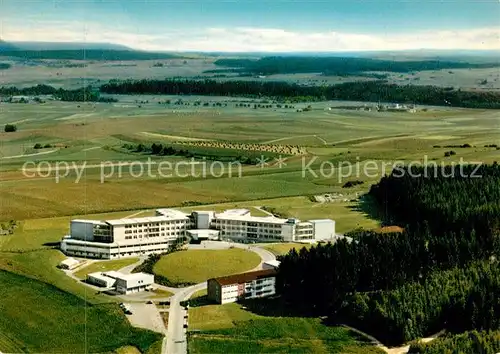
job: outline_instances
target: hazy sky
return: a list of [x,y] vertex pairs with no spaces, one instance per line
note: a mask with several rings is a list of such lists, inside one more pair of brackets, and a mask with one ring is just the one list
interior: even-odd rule
[[127,45],[138,49],[161,50],[265,51],[316,51],[417,49],[422,48],[445,49],[500,49],[500,0],[313,0],[309,1],[299,0],[186,0],[180,1],[146,0],[0,0],[0,39],[16,41],[70,41],[109,42]]

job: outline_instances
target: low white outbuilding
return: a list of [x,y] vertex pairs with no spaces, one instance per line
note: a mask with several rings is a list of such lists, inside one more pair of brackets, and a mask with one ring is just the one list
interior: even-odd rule
[[115,286],[117,291],[122,294],[128,294],[143,291],[151,287],[154,283],[154,276],[150,274],[144,273],[135,273],[119,276],[116,280]]
[[61,262],[58,266],[61,269],[72,270],[76,268],[81,262],[73,258],[67,258]]
[[87,278],[87,282],[110,290],[114,290],[121,294],[128,294],[146,290],[154,284],[154,276],[147,273],[141,273],[125,274],[114,271],[107,272],[100,272],[88,274]]
[[116,279],[108,276],[101,272],[97,272],[95,273],[91,273],[87,275],[87,282],[94,285],[105,288],[109,289],[113,288],[116,282]]

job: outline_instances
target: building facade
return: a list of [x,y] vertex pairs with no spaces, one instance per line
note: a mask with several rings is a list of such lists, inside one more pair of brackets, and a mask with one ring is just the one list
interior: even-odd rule
[[70,234],[64,237],[61,243],[61,249],[66,255],[90,258],[112,259],[166,252],[172,244],[191,240],[195,241],[206,240],[220,240],[247,243],[280,242],[314,242],[322,240],[332,240],[335,236],[335,220],[318,220],[302,221],[295,219],[283,219],[270,216],[266,217],[252,217],[247,209],[236,209],[218,213],[211,211],[197,211],[189,214],[172,209],[157,209],[155,217],[131,218],[112,220],[72,220],[70,226]]
[[108,290],[113,290],[120,294],[129,294],[143,291],[151,287],[154,283],[154,276],[150,274],[144,273],[123,274],[115,271],[110,271],[108,272],[102,272],[92,273],[87,275],[87,282],[94,285],[105,288]]
[[235,302],[241,300],[265,297],[274,295],[276,292],[276,277],[277,271],[274,269],[268,269],[229,276],[210,279],[207,282],[207,295],[210,300],[220,304]]

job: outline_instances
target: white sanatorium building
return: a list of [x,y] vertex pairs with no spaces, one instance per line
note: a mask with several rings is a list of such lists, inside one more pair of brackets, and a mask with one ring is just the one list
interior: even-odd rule
[[245,209],[228,210],[222,213],[216,213],[212,211],[196,211],[189,214],[173,209],[157,209],[155,217],[130,218],[111,220],[71,220],[70,235],[64,237],[61,243],[61,249],[65,254],[82,257],[109,259],[165,252],[174,243],[186,240],[220,240],[246,243],[265,242],[312,242],[324,240],[332,240],[335,236],[335,221],[329,219],[302,221],[295,219],[283,219],[270,216],[266,217],[259,217],[251,216],[249,211]]

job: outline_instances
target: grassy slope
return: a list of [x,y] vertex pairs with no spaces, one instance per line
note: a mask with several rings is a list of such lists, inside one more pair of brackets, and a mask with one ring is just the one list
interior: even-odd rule
[[318,319],[265,317],[250,313],[244,310],[237,304],[227,304],[225,305],[211,305],[189,308],[190,328],[194,330],[199,330],[203,332],[193,332],[189,338],[189,349],[191,353],[321,353],[383,353],[377,349],[359,342],[344,328],[323,326]]
[[97,272],[101,272],[114,270],[118,270],[122,268],[132,264],[138,261],[138,258],[126,258],[124,259],[113,260],[107,261],[103,261],[95,262],[81,269],[74,273],[74,275],[81,279],[85,279],[89,273]]
[[154,268],[155,273],[165,276],[171,281],[181,283],[186,282],[199,283],[205,281],[210,278],[239,273],[251,270],[260,264],[260,257],[253,252],[241,249],[236,248],[224,250],[192,250],[176,252],[162,257],[156,264]]
[[159,339],[159,335],[152,332],[131,327],[117,305],[92,305],[77,297],[47,284],[0,270],[0,281],[3,285],[1,289],[0,304],[2,315],[0,319],[0,350],[7,352],[84,352],[101,352],[110,351],[126,345],[131,345],[144,351],[148,349],[150,345]]

